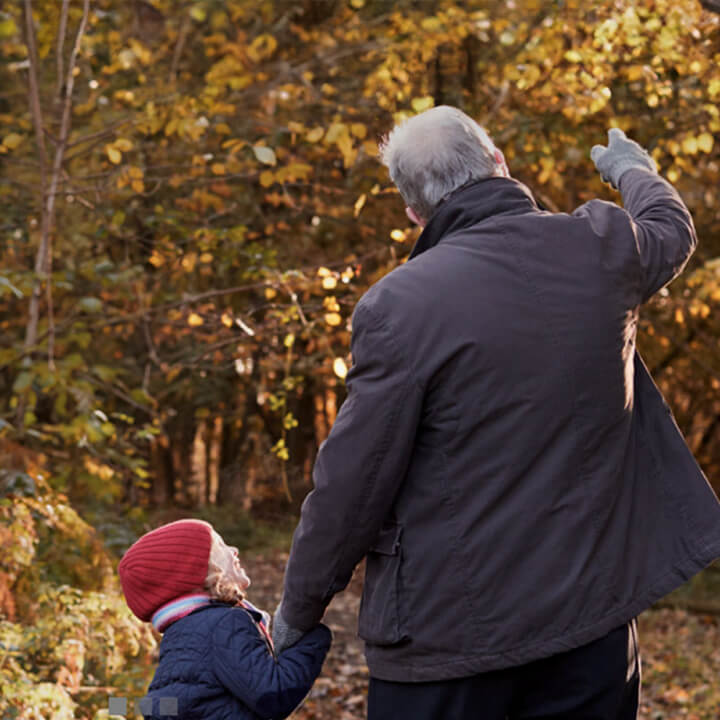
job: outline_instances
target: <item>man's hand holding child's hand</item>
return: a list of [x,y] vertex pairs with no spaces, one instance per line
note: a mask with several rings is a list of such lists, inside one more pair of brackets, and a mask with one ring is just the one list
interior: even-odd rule
[[305,633],[288,625],[282,617],[282,601],[274,612],[272,627],[272,637],[275,651],[277,655],[298,642]]

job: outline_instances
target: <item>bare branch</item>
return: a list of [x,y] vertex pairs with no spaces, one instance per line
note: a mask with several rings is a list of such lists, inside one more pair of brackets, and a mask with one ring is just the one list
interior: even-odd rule
[[28,88],[30,109],[35,129],[40,165],[41,184],[45,182],[46,151],[45,146],[41,107],[39,94],[38,73],[38,60],[35,27],[32,15],[31,0],[24,0],[24,5],[26,24],[26,40],[29,64],[28,73]]
[[552,212],[557,213],[561,212],[561,211],[557,204],[548,196],[541,191],[533,189],[534,194],[542,203],[545,206]]
[[56,60],[57,70],[57,82],[56,95],[59,103],[62,97],[64,78],[64,43],[67,25],[69,4],[69,0],[63,0],[59,23],[57,41],[57,56]]
[[62,172],[63,179],[69,186],[71,191],[75,191],[73,197],[85,207],[91,210],[95,210],[96,206],[81,195],[82,190],[76,186],[72,178],[68,174],[64,168]]
[[[30,108],[36,135],[41,169],[41,191],[42,195],[40,240],[35,263],[35,281],[30,301],[28,325],[26,330],[25,351],[36,345],[39,320],[42,281],[47,283],[46,292],[48,311],[48,365],[53,370],[54,337],[55,331],[54,326],[51,277],[52,269],[52,249],[51,240],[55,222],[56,198],[70,126],[72,98],[75,65],[89,16],[89,0],[83,1],[83,15],[79,25],[68,65],[66,77],[61,89],[64,96],[61,111],[60,132],[55,145],[55,153],[48,186],[46,163],[45,132],[38,86],[38,61],[35,29],[32,14],[32,0],[24,0],[29,67],[29,94]],[[61,23],[61,29],[67,25],[68,0],[63,0]],[[17,424],[22,427],[24,420],[24,403],[20,402],[17,411]],[[58,67],[62,66],[64,39],[58,38]],[[60,75],[59,83],[63,81]]]
[[[682,341],[675,338],[664,330],[661,332],[655,329],[659,337],[664,337],[674,346],[680,348],[684,355],[690,360],[705,371],[708,375],[720,381],[720,372],[707,363],[696,354],[692,349],[689,342],[685,340]],[[644,330],[653,325],[650,322],[641,320],[639,326]]]
[[126,392],[122,389],[118,388],[110,383],[105,383],[95,376],[88,374],[84,374],[79,376],[97,387],[101,388],[127,403],[131,406],[154,417],[158,417],[158,412],[152,408],[137,402]]
[[278,281],[289,295],[292,302],[296,308],[303,326],[308,327],[308,322],[302,308],[299,302],[298,297],[294,290],[288,286],[288,285],[284,280],[281,273],[278,272]]
[[191,25],[191,18],[189,14],[186,14],[181,24],[178,35],[177,41],[174,48],[169,75],[169,82],[171,85],[175,81],[179,64]]
[[[29,66],[28,71],[28,88],[30,112],[35,130],[40,170],[40,185],[43,213],[44,217],[46,183],[46,164],[47,160],[38,80],[38,59],[35,28],[33,18],[31,0],[24,0],[25,30]],[[45,246],[42,241],[36,257],[35,270],[36,276],[30,301],[28,322],[24,347],[27,354],[25,362],[29,361],[29,349],[36,345],[39,319],[39,312],[41,288],[41,281],[40,277],[44,261]],[[19,429],[24,426],[25,403],[22,397],[18,403],[16,414],[16,422]]]
[[[159,368],[164,371],[167,370],[167,365],[160,360],[150,330],[150,325],[147,313],[143,313],[142,318],[143,332],[147,347],[150,360]],[[136,294],[139,305],[144,305],[139,290]],[[150,364],[148,364],[146,368],[146,374],[149,373]]]
[[[87,23],[89,14],[89,0],[84,0],[83,5],[83,15],[77,33],[75,42],[69,62],[66,82],[65,83],[65,98],[59,141],[63,155],[70,129],[70,120],[72,100],[72,94],[74,86],[74,72],[78,54]],[[58,163],[62,164],[62,153]],[[57,154],[55,164],[56,168],[58,164]],[[59,167],[56,172],[59,174]]]
[[54,308],[52,290],[52,283],[48,274],[46,285],[46,296],[48,320],[48,344],[47,348],[48,362],[48,367],[51,372],[55,371],[54,355],[55,337],[55,333]]
[[111,133],[103,133],[106,137],[99,137],[93,142],[66,156],[65,161],[66,165],[70,163],[78,158],[91,153],[100,145],[104,142],[109,134],[115,135],[114,131]]
[[97,132],[83,136],[66,145],[66,149],[70,149],[82,144],[98,139],[103,139],[107,136],[114,134],[117,129],[131,122],[129,118],[109,126],[108,126]]
[[483,118],[481,124],[484,126],[488,126],[493,118],[504,104],[509,96],[510,84],[506,79],[503,83],[492,107],[489,111]]
[[[52,259],[51,234],[54,228],[55,210],[55,194],[62,171],[62,167],[66,144],[70,129],[72,94],[74,86],[74,71],[78,54],[89,16],[89,0],[83,0],[83,15],[77,32],[74,46],[70,58],[64,88],[64,99],[59,138],[55,154],[45,212],[43,214],[41,248],[44,244],[43,272],[47,277],[48,320],[49,324],[48,349],[48,362],[51,370],[54,366],[53,356],[54,344],[54,329],[51,276],[52,270]],[[67,11],[67,1],[63,2],[63,10]],[[60,43],[58,50],[62,50]]]

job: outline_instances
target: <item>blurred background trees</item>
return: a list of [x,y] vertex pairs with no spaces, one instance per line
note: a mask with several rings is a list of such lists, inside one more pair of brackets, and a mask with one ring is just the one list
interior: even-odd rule
[[[717,200],[720,164],[720,15],[695,0],[595,3],[525,0],[476,2],[356,0],[132,0],[21,0],[0,10],[0,455],[0,528],[10,549],[0,565],[0,598],[9,624],[20,628],[19,605],[37,614],[71,601],[56,588],[82,588],[106,598],[112,572],[73,572],[62,542],[42,544],[40,527],[73,541],[81,526],[88,539],[75,554],[96,568],[112,567],[112,550],[127,547],[126,517],[142,525],[150,512],[222,507],[229,512],[296,509],[311,484],[312,461],[342,402],[353,306],[369,285],[405,259],[417,234],[377,158],[377,140],[400,119],[438,104],[456,104],[484,124],[505,152],[512,172],[552,211],[569,211],[592,197],[619,198],[597,178],[588,152],[614,124],[647,147],[693,211],[701,244],[687,272],[644,309],[639,344],[702,466],[718,490],[720,463],[720,213]],[[34,564],[43,567],[53,592],[37,594]],[[72,523],[57,520],[58,507],[73,515]],[[11,666],[12,652],[0,665],[0,678]],[[40,658],[37,678],[53,664]]]

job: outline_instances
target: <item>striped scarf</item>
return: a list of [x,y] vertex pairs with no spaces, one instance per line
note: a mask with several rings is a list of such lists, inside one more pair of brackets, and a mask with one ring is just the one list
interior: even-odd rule
[[210,605],[212,601],[210,597],[207,593],[191,593],[193,594],[184,595],[169,602],[159,608],[152,616],[151,622],[156,631],[160,633],[164,632],[172,623],[184,617],[199,608]]
[[[157,632],[162,633],[173,623],[198,609],[215,603],[208,593],[192,593],[175,599],[160,607],[152,616],[151,623]],[[269,614],[257,608],[244,598],[236,607],[241,607],[247,611],[273,654],[274,654],[274,647],[271,635],[269,631]]]

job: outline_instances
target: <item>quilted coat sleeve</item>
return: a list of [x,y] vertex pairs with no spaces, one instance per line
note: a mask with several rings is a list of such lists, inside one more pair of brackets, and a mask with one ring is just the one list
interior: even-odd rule
[[313,471],[314,489],[305,500],[295,533],[286,572],[282,611],[284,619],[293,627],[306,629],[318,623],[333,595],[345,588],[355,567],[373,545],[390,513],[395,498],[407,471],[422,410],[423,390],[412,376],[408,354],[397,329],[390,326],[386,315],[376,309],[378,295],[365,296],[357,305],[353,318],[352,350],[353,365],[346,379],[347,395],[328,437],[319,450]]
[[643,302],[648,299],[681,272],[697,245],[697,239],[691,215],[676,190],[659,175],[635,168],[627,172],[621,178],[620,187],[625,209],[632,219],[638,254],[643,275]]
[[330,630],[323,625],[319,625],[303,636],[299,642],[281,654],[276,661],[250,618],[244,611],[233,610],[226,614],[213,630],[211,655],[214,673],[223,686],[263,720],[286,718],[306,696],[320,672],[331,641]]

